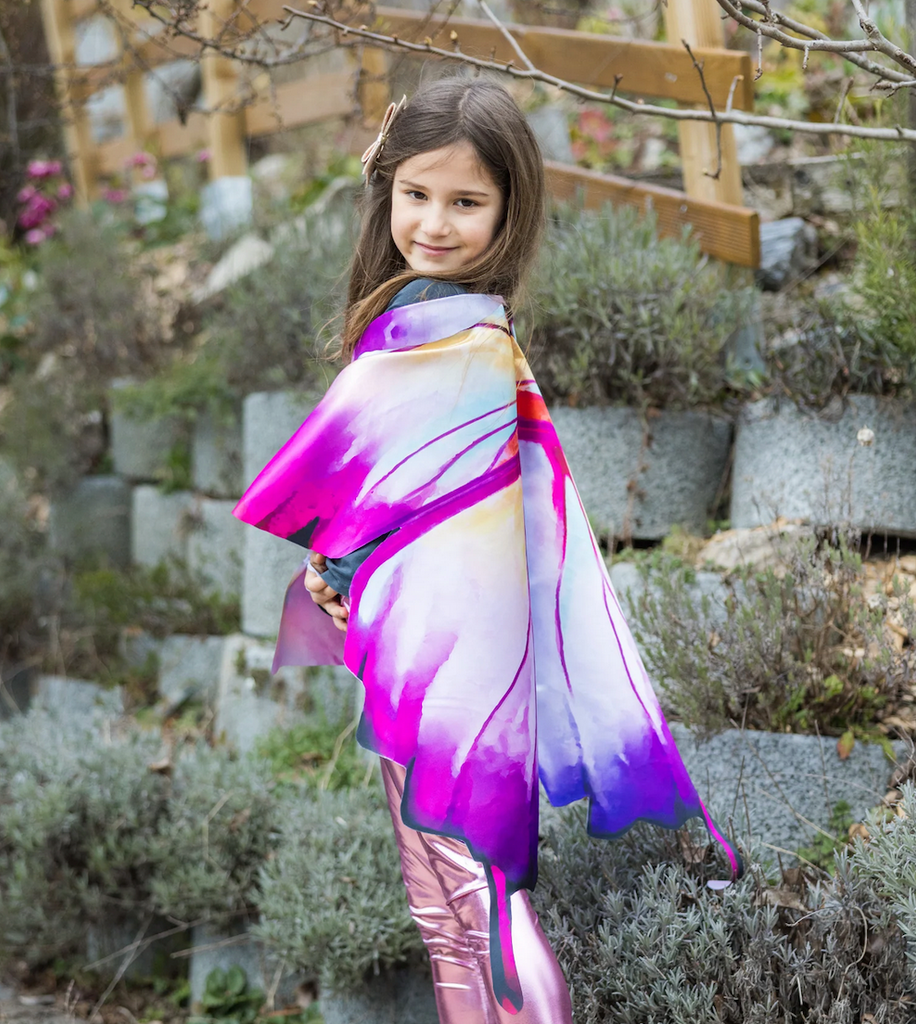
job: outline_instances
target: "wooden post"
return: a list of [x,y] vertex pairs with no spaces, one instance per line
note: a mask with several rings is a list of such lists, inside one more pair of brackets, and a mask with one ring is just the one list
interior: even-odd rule
[[[150,142],[150,120],[147,106],[144,75],[143,71],[133,65],[132,54],[124,53],[121,58],[124,63],[125,76],[123,85],[125,100],[126,120],[125,131],[131,150],[131,155],[146,150]],[[113,6],[126,22],[133,24],[135,19],[131,0],[115,0]]]
[[363,47],[360,64],[358,94],[364,125],[370,129],[376,129],[382,119],[390,101],[390,90],[387,76],[389,69],[388,55],[383,49],[375,47]]
[[[209,176],[211,180],[226,177],[244,176],[247,171],[247,156],[243,111],[229,112],[222,109],[234,105],[238,99],[238,72],[233,61],[209,49],[201,55],[201,71],[206,104],[210,112],[207,121],[209,148]],[[237,6],[233,0],[209,0],[208,5],[200,9],[200,31],[204,38],[213,39],[220,37]]]
[[89,121],[82,98],[74,90],[72,73],[75,63],[75,38],[67,0],[42,0],[41,7],[45,33],[51,59],[55,66],[55,85],[63,120],[64,142],[77,204],[84,205],[93,197],[96,185],[92,155],[93,149]]
[[[721,171],[718,179],[708,176],[716,171],[717,157],[716,125],[709,123],[679,122],[679,135],[685,192],[695,198],[743,206],[743,191],[733,127],[727,124],[721,126]],[[692,47],[724,47],[721,9],[714,0],[668,0],[665,17],[669,44],[679,45],[683,39]]]

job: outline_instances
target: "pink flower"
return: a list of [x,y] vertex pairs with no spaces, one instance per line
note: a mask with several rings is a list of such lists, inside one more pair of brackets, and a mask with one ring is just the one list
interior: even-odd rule
[[119,204],[125,202],[128,198],[128,193],[125,189],[109,188],[102,193],[102,198],[106,201],[113,204]]
[[593,138],[597,142],[602,143],[610,140],[613,125],[603,112],[595,110],[585,110],[580,115],[578,121],[578,127],[581,132]]
[[31,245],[37,245],[44,241],[48,237],[43,229],[39,228],[34,228],[28,231],[27,231],[24,237],[26,242]]
[[51,213],[56,209],[56,203],[38,192],[28,200],[24,209],[18,217],[18,225],[25,230],[36,228],[40,227]]
[[57,191],[57,196],[60,200],[65,201],[71,198],[73,194],[73,186],[67,182],[63,182],[59,187]]
[[37,179],[41,179],[55,176],[60,174],[62,170],[62,166],[60,161],[50,161],[34,160],[29,162],[27,169],[27,173],[30,178]]
[[32,185],[27,185],[19,191],[16,197],[17,202],[24,204],[28,203],[37,193],[37,189]]
[[131,167],[138,168],[155,167],[157,162],[154,155],[144,151],[141,151],[136,153],[126,161],[126,166]]
[[208,162],[211,158],[210,151],[206,149],[202,149],[196,154],[196,158],[197,162],[202,163]]
[[141,168],[140,175],[144,180],[150,180],[156,177],[157,173],[157,168],[154,162],[153,164],[149,164]]

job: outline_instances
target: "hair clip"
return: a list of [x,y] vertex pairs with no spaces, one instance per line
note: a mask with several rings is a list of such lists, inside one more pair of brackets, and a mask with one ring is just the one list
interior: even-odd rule
[[405,94],[397,104],[392,102],[388,107],[384,116],[378,136],[361,157],[363,168],[362,172],[368,182],[371,178],[388,137],[395,119],[408,102]]

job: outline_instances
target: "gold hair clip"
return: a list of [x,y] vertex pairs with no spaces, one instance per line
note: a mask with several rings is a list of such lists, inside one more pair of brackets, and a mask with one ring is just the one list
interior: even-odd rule
[[371,178],[388,137],[392,126],[396,117],[407,104],[407,99],[405,94],[397,104],[392,102],[386,110],[378,136],[361,157],[363,168],[362,172],[368,182]]

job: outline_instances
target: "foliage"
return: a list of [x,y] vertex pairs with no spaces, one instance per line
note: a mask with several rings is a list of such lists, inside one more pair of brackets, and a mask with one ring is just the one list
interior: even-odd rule
[[0,638],[0,661],[24,653],[30,645],[29,635],[36,602],[48,564],[41,536],[30,515],[28,505],[15,479],[4,464],[0,461],[0,522],[4,523],[0,536]]
[[199,745],[164,758],[162,736],[130,726],[102,729],[98,721],[82,721],[45,710],[36,710],[0,727],[0,954],[0,958],[17,957],[36,967],[78,951],[87,925],[124,914],[168,913],[179,922],[202,917],[218,918],[254,903],[258,871],[276,842],[277,808],[267,771],[252,760],[233,760],[226,751]]
[[887,623],[889,619],[911,632],[916,625],[916,610],[904,587],[895,585],[893,595],[876,594],[865,600],[863,562],[849,539],[841,535],[830,539],[803,538],[788,554],[782,569],[742,567],[725,578],[726,596],[723,603],[691,591],[685,573],[675,568],[644,576],[648,584],[634,611],[634,632],[669,711],[703,736],[737,724],[751,728],[839,735],[849,729],[866,733],[905,696],[916,677],[914,648],[900,647]]
[[417,930],[409,915],[388,808],[377,783],[370,788],[314,792],[309,800],[297,799],[288,806],[280,847],[262,870],[259,906],[262,921],[253,930],[273,954],[292,968],[317,978],[322,988],[338,990],[360,984],[369,973],[420,959],[423,947]]
[[143,907],[147,902],[152,869],[149,853],[159,819],[166,813],[167,780],[146,767],[160,753],[160,737],[133,731],[102,741],[91,724],[80,724],[51,713],[37,713],[0,725],[0,907],[0,960],[9,954],[36,966],[75,951],[88,923]]
[[[743,880],[718,893],[704,887],[705,865],[687,867],[674,855],[667,837],[640,825],[617,844],[600,843],[586,838],[579,809],[570,809],[549,830],[542,848],[540,879],[535,895],[541,920],[572,986],[575,1019],[583,1024],[630,1024],[634,1021],[681,1024],[858,1024],[863,1020],[899,1024],[910,1019],[916,991],[916,974],[904,955],[905,937],[916,935],[912,883],[909,851],[914,838],[913,818],[901,819],[869,843],[837,857],[835,878],[814,882],[798,869],[788,869],[776,884],[769,883],[755,867]],[[911,816],[915,810],[912,789],[907,798]]]
[[38,285],[28,298],[27,311],[30,327],[27,343],[18,345],[20,370],[12,376],[9,397],[0,417],[4,448],[22,476],[38,489],[63,490],[100,464],[105,452],[104,424],[105,393],[109,380],[153,367],[160,355],[160,329],[116,226],[79,211],[71,211],[61,222],[61,230],[42,247]]
[[181,755],[174,767],[167,817],[161,817],[148,855],[156,870],[150,888],[152,905],[160,914],[185,920],[225,916],[245,909],[255,901],[258,871],[276,844],[279,813],[266,766],[251,758],[236,760],[224,749],[212,749],[201,743]]
[[275,233],[273,258],[230,286],[214,302],[204,320],[203,343],[188,354],[176,358],[165,371],[138,386],[122,389],[117,398],[140,417],[177,415],[189,422],[205,410],[226,421],[236,416],[242,397],[256,391],[284,389],[323,391],[334,371],[325,353],[333,334],[333,319],[342,307],[346,261],[352,248],[349,233],[339,219],[306,212],[296,222]]
[[366,760],[359,753],[354,737],[355,720],[350,713],[346,720],[338,719],[330,720],[326,714],[319,713],[311,716],[309,720],[286,729],[276,728],[259,740],[256,747],[257,755],[265,761],[276,778],[283,782],[292,783],[312,789],[333,791],[358,786],[367,774]]
[[830,870],[834,863],[836,853],[846,847],[848,840],[848,831],[853,822],[851,807],[847,801],[841,799],[833,807],[828,821],[824,829],[815,833],[810,846],[798,850],[799,857],[825,870]]
[[544,253],[532,290],[538,301],[532,336],[533,368],[548,399],[580,404],[620,401],[638,405],[694,406],[719,400],[729,387],[726,346],[749,300],[750,290],[727,291],[719,274],[701,255],[696,242],[686,235],[679,239],[657,237],[655,216],[643,216],[633,209],[605,207],[599,215],[572,207],[562,208],[550,225]]
[[191,1017],[191,1024],[199,1024],[203,1021],[215,1020],[224,1021],[229,1024],[253,1024],[264,1001],[264,993],[258,989],[250,989],[245,971],[239,965],[234,965],[227,970],[218,967],[213,969],[206,978],[205,989],[200,1002],[203,1015]]

